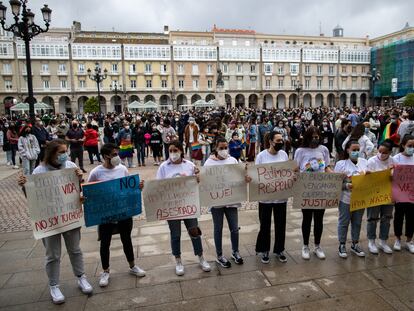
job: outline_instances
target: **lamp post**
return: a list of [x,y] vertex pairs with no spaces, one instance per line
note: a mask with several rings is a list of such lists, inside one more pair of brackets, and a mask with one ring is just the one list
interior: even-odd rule
[[[118,91],[123,91],[122,85],[120,83],[118,86],[118,81],[113,81],[111,85],[110,86],[110,90],[113,91],[116,97],[116,101],[117,99]],[[122,98],[121,100],[121,111],[117,111],[118,113],[122,111]],[[116,111],[116,107],[114,107],[115,109]]]
[[372,72],[368,72],[368,76],[370,80],[372,87],[370,94],[371,92],[371,104],[374,105],[374,101],[375,95],[374,90],[375,92],[375,83],[380,80],[381,80],[381,76],[380,71],[375,68],[377,67],[373,67],[372,70]]
[[100,94],[100,83],[107,78],[107,69],[104,69],[103,74],[99,63],[96,63],[95,66],[94,72],[92,75],[92,71],[89,67],[87,71],[87,72],[90,79],[96,82],[97,86],[98,96],[99,119],[101,124],[101,113]]
[[300,99],[300,93],[302,90],[303,86],[300,82],[300,80],[297,80],[296,83],[297,87],[295,89],[298,94],[297,93],[297,98],[298,108],[300,108],[300,102],[299,97]]
[[14,36],[20,38],[24,41],[25,47],[26,60],[27,82],[28,94],[29,114],[32,124],[34,124],[35,115],[34,106],[33,87],[31,66],[30,47],[30,43],[31,39],[41,33],[48,32],[51,19],[51,14],[52,10],[45,4],[41,10],[45,24],[45,28],[42,28],[34,23],[35,14],[31,10],[26,7],[27,0],[11,0],[9,1],[14,19],[14,23],[8,27],[5,25],[7,7],[0,2],[0,22],[4,31],[13,32]]

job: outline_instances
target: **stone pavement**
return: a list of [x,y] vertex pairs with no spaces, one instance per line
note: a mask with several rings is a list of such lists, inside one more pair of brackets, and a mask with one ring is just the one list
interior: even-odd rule
[[[358,258],[350,254],[346,261],[337,256],[337,236],[336,232],[337,214],[336,210],[328,210],[325,216],[325,224],[322,243],[328,258],[322,261],[313,256],[309,261],[302,260],[300,255],[301,243],[301,212],[288,209],[286,243],[288,262],[284,264],[272,257],[269,265],[262,264],[255,254],[254,247],[259,227],[256,205],[245,205],[239,215],[240,229],[240,251],[245,260],[244,265],[223,269],[214,263],[215,255],[211,214],[203,215],[200,219],[200,226],[203,232],[203,244],[205,255],[212,265],[212,272],[206,273],[201,271],[193,254],[190,239],[183,229],[182,238],[183,261],[187,272],[181,277],[176,276],[174,270],[174,260],[170,254],[169,231],[166,222],[148,223],[138,218],[134,221],[133,240],[138,264],[148,272],[146,277],[137,279],[127,273],[128,268],[123,252],[119,236],[114,236],[111,249],[111,277],[109,286],[103,289],[98,286],[100,266],[96,228],[83,228],[81,245],[84,255],[86,272],[94,287],[94,293],[88,298],[77,289],[66,250],[62,247],[61,288],[67,299],[64,305],[54,306],[50,300],[47,285],[47,279],[44,269],[44,248],[41,242],[34,240],[26,225],[22,225],[19,232],[5,232],[22,220],[12,218],[27,217],[24,200],[18,187],[12,187],[17,175],[1,174],[5,167],[0,167],[0,177],[4,177],[0,184],[1,195],[0,208],[0,263],[0,310],[189,310],[358,310],[414,310],[414,256],[405,251],[391,255],[381,254]],[[131,170],[139,171],[143,179],[154,178],[156,168],[148,166]],[[224,227],[223,238],[224,254],[229,257],[231,252],[228,228]],[[366,231],[364,222],[362,245],[367,251]],[[20,216],[15,216],[9,210],[20,210]],[[88,171],[92,168],[86,165]]]

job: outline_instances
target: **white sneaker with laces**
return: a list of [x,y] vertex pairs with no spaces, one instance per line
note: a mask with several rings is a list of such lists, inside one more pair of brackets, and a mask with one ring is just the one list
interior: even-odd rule
[[18,165],[14,165],[13,168],[14,169],[19,169],[19,166]]
[[318,258],[322,260],[326,258],[325,254],[320,246],[315,246],[314,252]]
[[411,253],[414,254],[414,242],[412,241],[408,242],[407,241],[406,246],[407,250]]
[[378,248],[375,242],[375,240],[369,240],[368,245],[368,247],[369,251],[373,254],[378,254]]
[[209,264],[204,258],[203,256],[199,256],[199,264],[201,268],[204,272],[210,272],[211,270],[211,268]]
[[305,260],[309,260],[310,258],[310,251],[308,246],[306,245],[305,244],[302,248],[302,258]]
[[50,293],[52,300],[54,304],[61,304],[65,302],[65,298],[61,291],[58,284],[54,286],[50,286]]
[[133,266],[133,267],[129,269],[129,273],[139,277],[144,277],[146,274],[146,272],[142,269],[136,265]]
[[105,271],[101,273],[99,281],[99,286],[102,287],[106,287],[109,283],[109,279],[110,275],[109,272],[105,272]]
[[78,278],[78,286],[84,294],[88,294],[92,293],[93,289],[89,282],[88,281],[85,275],[82,275],[82,276]]
[[385,253],[388,254],[392,254],[393,252],[392,250],[386,242],[385,240],[380,240],[378,247],[380,249]]
[[396,239],[394,244],[393,246],[393,250],[396,251],[401,251],[401,241],[397,239]]
[[176,266],[175,271],[177,276],[181,276],[184,275],[184,267],[180,258],[177,258],[176,261]]

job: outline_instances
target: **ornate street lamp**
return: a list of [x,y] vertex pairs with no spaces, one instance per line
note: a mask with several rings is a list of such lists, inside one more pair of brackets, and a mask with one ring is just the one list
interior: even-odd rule
[[370,80],[372,88],[370,93],[372,97],[371,98],[371,102],[372,106],[374,103],[375,93],[375,83],[380,80],[381,80],[381,75],[380,71],[375,68],[377,67],[373,67],[372,70],[372,72],[368,72],[368,74],[367,74]]
[[25,45],[26,63],[27,79],[28,95],[29,113],[32,124],[35,118],[34,106],[33,87],[31,66],[30,47],[30,43],[31,39],[41,33],[48,32],[51,20],[51,14],[52,10],[45,4],[41,10],[45,24],[45,28],[42,28],[34,23],[35,14],[25,6],[28,0],[10,0],[10,4],[15,23],[7,27],[5,23],[6,17],[6,12],[7,8],[0,1],[0,22],[4,31],[13,32],[14,36],[20,38],[24,41]]
[[87,70],[88,75],[91,80],[95,81],[97,85],[98,97],[99,117],[101,120],[101,111],[100,92],[100,83],[107,78],[107,69],[104,69],[103,74],[99,63],[96,63],[94,72],[92,75],[92,70],[90,69]]
[[295,89],[297,93],[297,105],[299,109],[300,107],[300,102],[299,97],[300,99],[300,93],[302,90],[303,86],[298,79],[296,82],[297,87]]
[[[116,99],[116,103],[118,99],[118,91],[123,91],[122,85],[120,83],[118,86],[118,81],[113,81],[111,85],[110,86],[110,90],[113,91],[116,97],[115,97]],[[121,100],[121,107],[122,107],[122,99]],[[117,111],[117,112],[121,112],[122,110],[122,108],[121,109],[121,111]]]

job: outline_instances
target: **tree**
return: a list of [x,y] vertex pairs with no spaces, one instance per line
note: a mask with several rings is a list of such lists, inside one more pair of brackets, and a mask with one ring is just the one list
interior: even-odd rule
[[85,102],[84,107],[84,112],[87,113],[94,113],[99,112],[99,108],[98,101],[96,97],[91,97]]
[[404,102],[404,106],[410,107],[414,107],[414,93],[411,93],[407,94],[405,99]]

